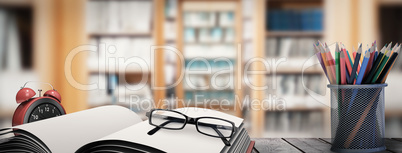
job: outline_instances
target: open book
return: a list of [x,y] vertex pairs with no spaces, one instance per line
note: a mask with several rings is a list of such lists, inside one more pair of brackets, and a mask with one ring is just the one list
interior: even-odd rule
[[162,129],[152,135],[148,135],[147,132],[155,128],[155,126],[150,125],[148,120],[142,121],[138,115],[132,111],[124,107],[123,106],[104,106],[70,114],[48,119],[26,124],[7,129],[0,129],[0,151],[33,152],[54,152],[58,153],[111,151],[124,152],[195,152],[208,152],[212,153],[217,152],[246,152],[250,147],[251,141],[246,131],[243,127],[243,119],[217,111],[192,107],[176,109],[175,110],[194,118],[206,116],[211,117],[217,117],[232,121],[239,130],[229,139],[231,146],[225,146],[221,139],[212,137],[206,136],[197,132],[195,125],[188,124],[181,130],[174,130]]

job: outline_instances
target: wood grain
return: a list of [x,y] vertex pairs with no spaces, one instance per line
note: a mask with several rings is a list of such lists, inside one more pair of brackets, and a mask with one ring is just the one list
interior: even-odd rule
[[257,150],[261,153],[298,153],[302,152],[298,150],[281,139],[277,138],[266,138],[262,139],[254,139],[252,140],[256,141],[255,146]]
[[385,142],[387,150],[393,152],[402,153],[402,142],[400,141],[395,140],[391,139],[385,139]]
[[[331,138],[318,138],[321,140],[327,143],[331,144],[331,140],[332,142]],[[380,153],[390,153],[390,151],[383,151],[381,152],[377,152]],[[401,144],[402,146],[402,143]],[[388,150],[388,149],[387,148],[387,150]]]
[[331,145],[324,141],[319,139],[311,138],[285,138],[285,140],[294,146],[295,146],[301,150],[305,151],[303,152],[313,153],[332,152],[331,150],[330,152]]
[[[287,138],[279,139],[281,138],[262,138],[260,139],[252,139],[256,142],[255,146],[260,152],[265,153],[277,153],[298,152],[319,153],[326,152],[324,153],[333,152],[330,150],[331,146],[331,139],[329,138]],[[402,138],[395,138],[391,139],[385,139],[387,150],[377,153],[402,153]]]

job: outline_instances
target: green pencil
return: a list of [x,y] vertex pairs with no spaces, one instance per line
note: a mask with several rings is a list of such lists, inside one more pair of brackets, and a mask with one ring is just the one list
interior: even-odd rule
[[395,49],[398,47],[398,43],[396,43],[396,44],[392,49],[392,51],[390,46],[386,47],[391,49],[386,50],[385,55],[384,55],[380,65],[379,65],[377,70],[376,71],[375,75],[371,81],[371,83],[375,83],[377,80],[382,71],[383,71],[384,67],[388,61],[390,57],[392,52],[396,50]]
[[364,84],[368,84],[372,82],[371,81],[373,78],[377,69],[378,65],[382,64],[381,63],[381,60],[383,56],[386,49],[386,46],[384,46],[379,53],[376,59],[373,64],[373,66],[372,66],[370,71],[367,76],[363,82]]
[[340,67],[340,60],[339,62],[340,58],[340,53],[338,43],[336,43],[335,56],[335,61],[336,65],[335,63],[336,67],[335,66],[336,70],[336,83],[339,84],[340,84],[341,80]]
[[385,56],[384,56],[382,61],[375,74],[375,75],[371,81],[371,83],[375,83],[382,71],[384,67],[388,61],[389,57],[391,53],[391,51],[388,51]]

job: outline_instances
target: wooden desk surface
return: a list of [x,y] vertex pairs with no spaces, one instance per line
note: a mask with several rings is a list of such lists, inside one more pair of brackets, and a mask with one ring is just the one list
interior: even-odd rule
[[[259,150],[260,153],[318,153],[330,153],[331,144],[331,140],[328,138],[261,138],[259,139],[252,139],[256,141],[255,147]],[[381,153],[402,153],[402,138],[393,138],[391,139],[386,139],[386,145],[387,149]]]

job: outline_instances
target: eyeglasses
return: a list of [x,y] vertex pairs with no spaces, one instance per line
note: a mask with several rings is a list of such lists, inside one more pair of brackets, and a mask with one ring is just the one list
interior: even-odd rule
[[149,124],[157,127],[151,130],[146,134],[153,135],[162,128],[172,130],[180,130],[184,128],[186,124],[194,124],[198,132],[205,135],[212,137],[219,138],[224,142],[226,146],[230,146],[229,141],[225,138],[231,138],[237,128],[235,126],[233,122],[224,119],[213,117],[206,117],[192,118],[185,115],[179,112],[173,110],[159,109],[154,109],[146,113],[146,116],[149,117]]

